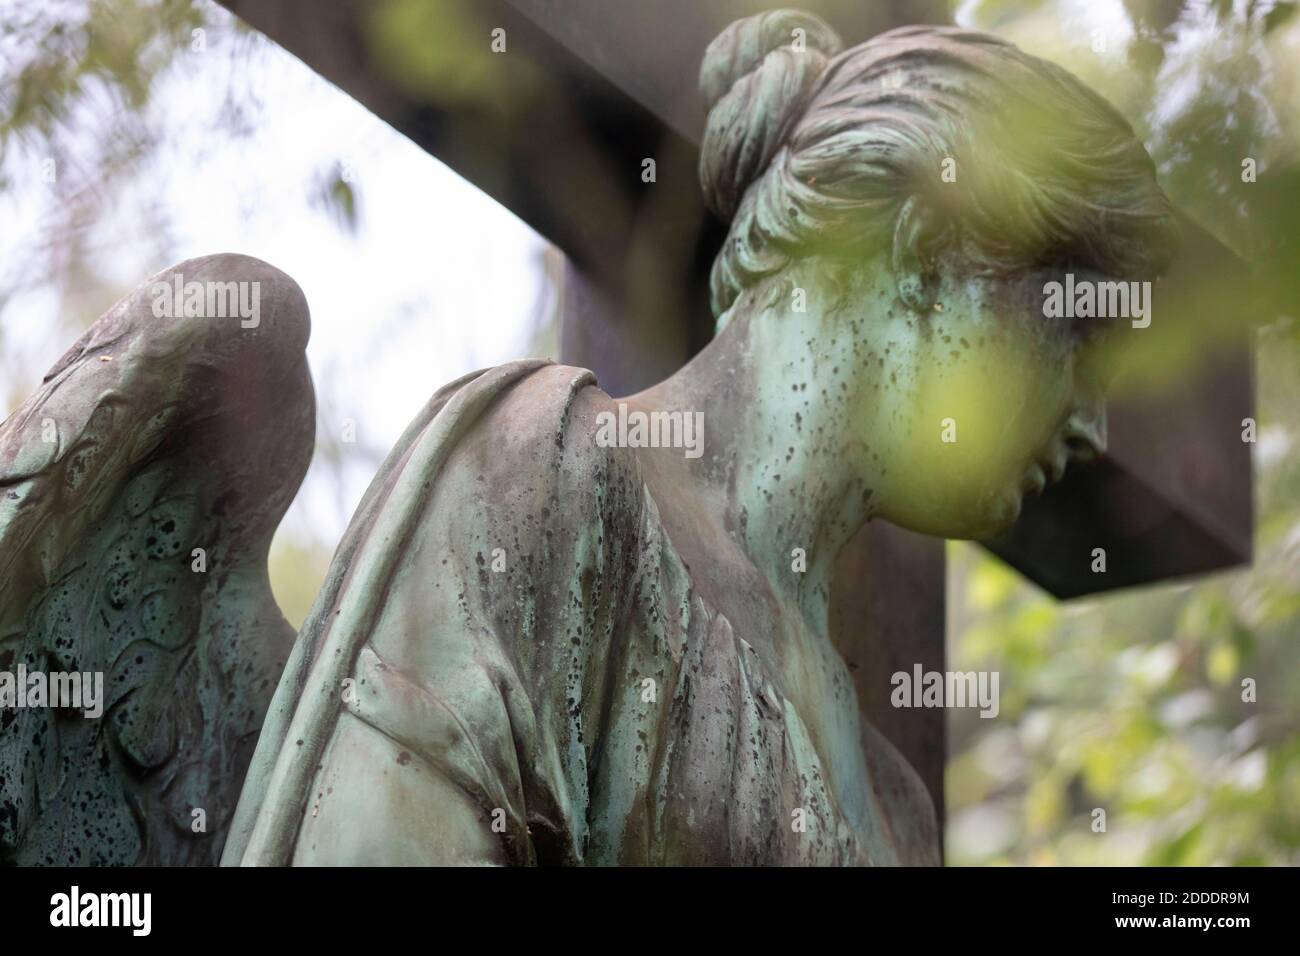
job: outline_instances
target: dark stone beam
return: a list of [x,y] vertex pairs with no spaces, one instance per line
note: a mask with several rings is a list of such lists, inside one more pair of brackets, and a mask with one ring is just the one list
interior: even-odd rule
[[[643,362],[614,361],[627,366],[605,384],[612,393],[638,390],[693,354],[712,334],[705,293],[708,267],[724,233],[703,208],[695,173],[695,145],[703,120],[694,89],[702,50],[723,25],[735,18],[775,4],[741,0],[704,4],[691,0],[661,0],[654,4],[577,0],[430,0],[430,57],[454,59],[456,70],[481,70],[486,91],[481,99],[447,99],[437,83],[418,83],[391,62],[372,19],[384,5],[357,0],[320,4],[304,0],[222,0],[231,9],[513,211],[566,252],[600,296],[615,304],[628,342],[659,343]],[[1111,412],[1112,449],[1104,463],[1075,475],[1028,509],[1016,532],[989,546],[1011,564],[1060,598],[1234,566],[1251,557],[1249,452],[1230,425],[1253,413],[1244,335],[1217,348],[1218,362],[1177,393],[1155,400],[1116,403]],[[927,4],[811,0],[801,5],[824,14],[849,44],[923,15]],[[1187,257],[1196,269],[1223,270],[1227,253],[1205,236]],[[1195,302],[1181,315],[1164,307],[1177,331],[1195,325]],[[1107,548],[1108,574],[1090,572],[1092,547]],[[491,53],[490,30],[507,30],[508,53]],[[650,156],[657,161],[656,183],[641,182],[641,162]],[[946,3],[934,2],[929,20],[946,19]],[[598,336],[595,328],[565,334]]]
[[803,0],[799,2],[777,3],[754,0],[661,0],[651,3],[616,0],[506,0],[577,57],[610,80],[630,98],[653,113],[666,126],[693,144],[698,144],[706,120],[696,86],[704,47],[730,22],[768,8],[791,7],[815,12],[831,23],[849,46],[895,27],[915,23],[945,23],[950,19],[947,0]]
[[898,671],[910,674],[918,663],[924,672],[946,670],[945,623],[946,619],[944,542],[906,531],[881,521],[866,525],[841,553],[832,590],[830,615],[832,636],[853,677],[864,716],[910,761],[932,795],[941,830],[945,819],[944,774],[946,759],[946,711],[931,709],[895,708],[890,704],[891,676]]

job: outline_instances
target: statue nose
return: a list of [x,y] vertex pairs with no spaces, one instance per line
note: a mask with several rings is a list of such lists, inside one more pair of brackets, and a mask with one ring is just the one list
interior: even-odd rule
[[1070,461],[1075,462],[1089,462],[1104,454],[1107,448],[1107,423],[1104,405],[1099,403],[1094,407],[1077,410],[1067,419],[1064,430],[1064,440]]

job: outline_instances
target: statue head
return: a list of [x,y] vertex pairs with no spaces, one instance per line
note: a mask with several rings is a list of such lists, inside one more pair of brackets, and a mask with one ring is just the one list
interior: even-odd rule
[[1049,318],[1044,310],[1045,285],[1070,273],[1079,281],[1155,281],[1167,265],[1176,229],[1172,206],[1157,184],[1152,161],[1121,114],[1072,75],[993,36],[950,27],[908,27],[889,32],[846,51],[823,20],[785,9],[734,22],[707,48],[699,80],[709,110],[699,173],[707,202],[731,227],[711,273],[712,306],[720,329],[739,316],[745,324],[791,322],[834,339],[836,352],[817,364],[824,378],[848,369],[859,389],[833,383],[863,447],[855,452],[874,462],[877,513],[908,528],[951,537],[980,537],[1000,530],[1017,517],[1023,496],[1060,477],[1068,462],[1104,451],[1105,427],[1092,333],[1118,320]]

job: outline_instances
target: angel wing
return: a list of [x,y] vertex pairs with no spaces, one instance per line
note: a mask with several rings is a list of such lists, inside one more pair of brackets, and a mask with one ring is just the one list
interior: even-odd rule
[[216,864],[262,721],[295,635],[271,595],[266,562],[270,539],[303,478],[314,443],[314,397],[304,354],[310,323],[305,298],[294,280],[264,262],[235,254],[189,260],[151,278],[100,318],[49,372],[38,392],[0,426],[0,864]]

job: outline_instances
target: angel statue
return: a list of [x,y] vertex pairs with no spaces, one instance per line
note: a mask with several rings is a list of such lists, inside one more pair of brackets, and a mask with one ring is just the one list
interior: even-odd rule
[[[24,864],[935,864],[940,858],[934,807],[914,771],[861,715],[853,683],[827,632],[830,574],[839,548],[873,518],[937,536],[979,539],[1009,527],[1027,496],[1105,447],[1104,408],[1090,320],[1045,317],[1043,283],[1068,272],[1097,280],[1156,279],[1168,265],[1177,225],[1148,155],[1120,114],[1066,71],[993,36],[947,27],[899,28],[847,50],[820,18],[785,9],[730,24],[705,51],[699,85],[709,108],[698,173],[710,208],[731,225],[710,277],[717,337],[682,370],[639,394],[611,400],[588,370],[529,359],[470,374],[437,390],[381,466],[337,550],[322,589],[297,639],[271,597],[267,544],[302,479],[313,444],[314,399],[304,355],[310,320],[300,287],[267,263],[234,254],[188,260],[152,278],[99,319],[0,429],[0,671],[104,675],[103,715],[95,720],[59,701],[0,710],[0,862]],[[609,437],[608,423],[660,416],[704,422],[698,452]],[[249,286],[257,290],[252,312],[229,306]]]

